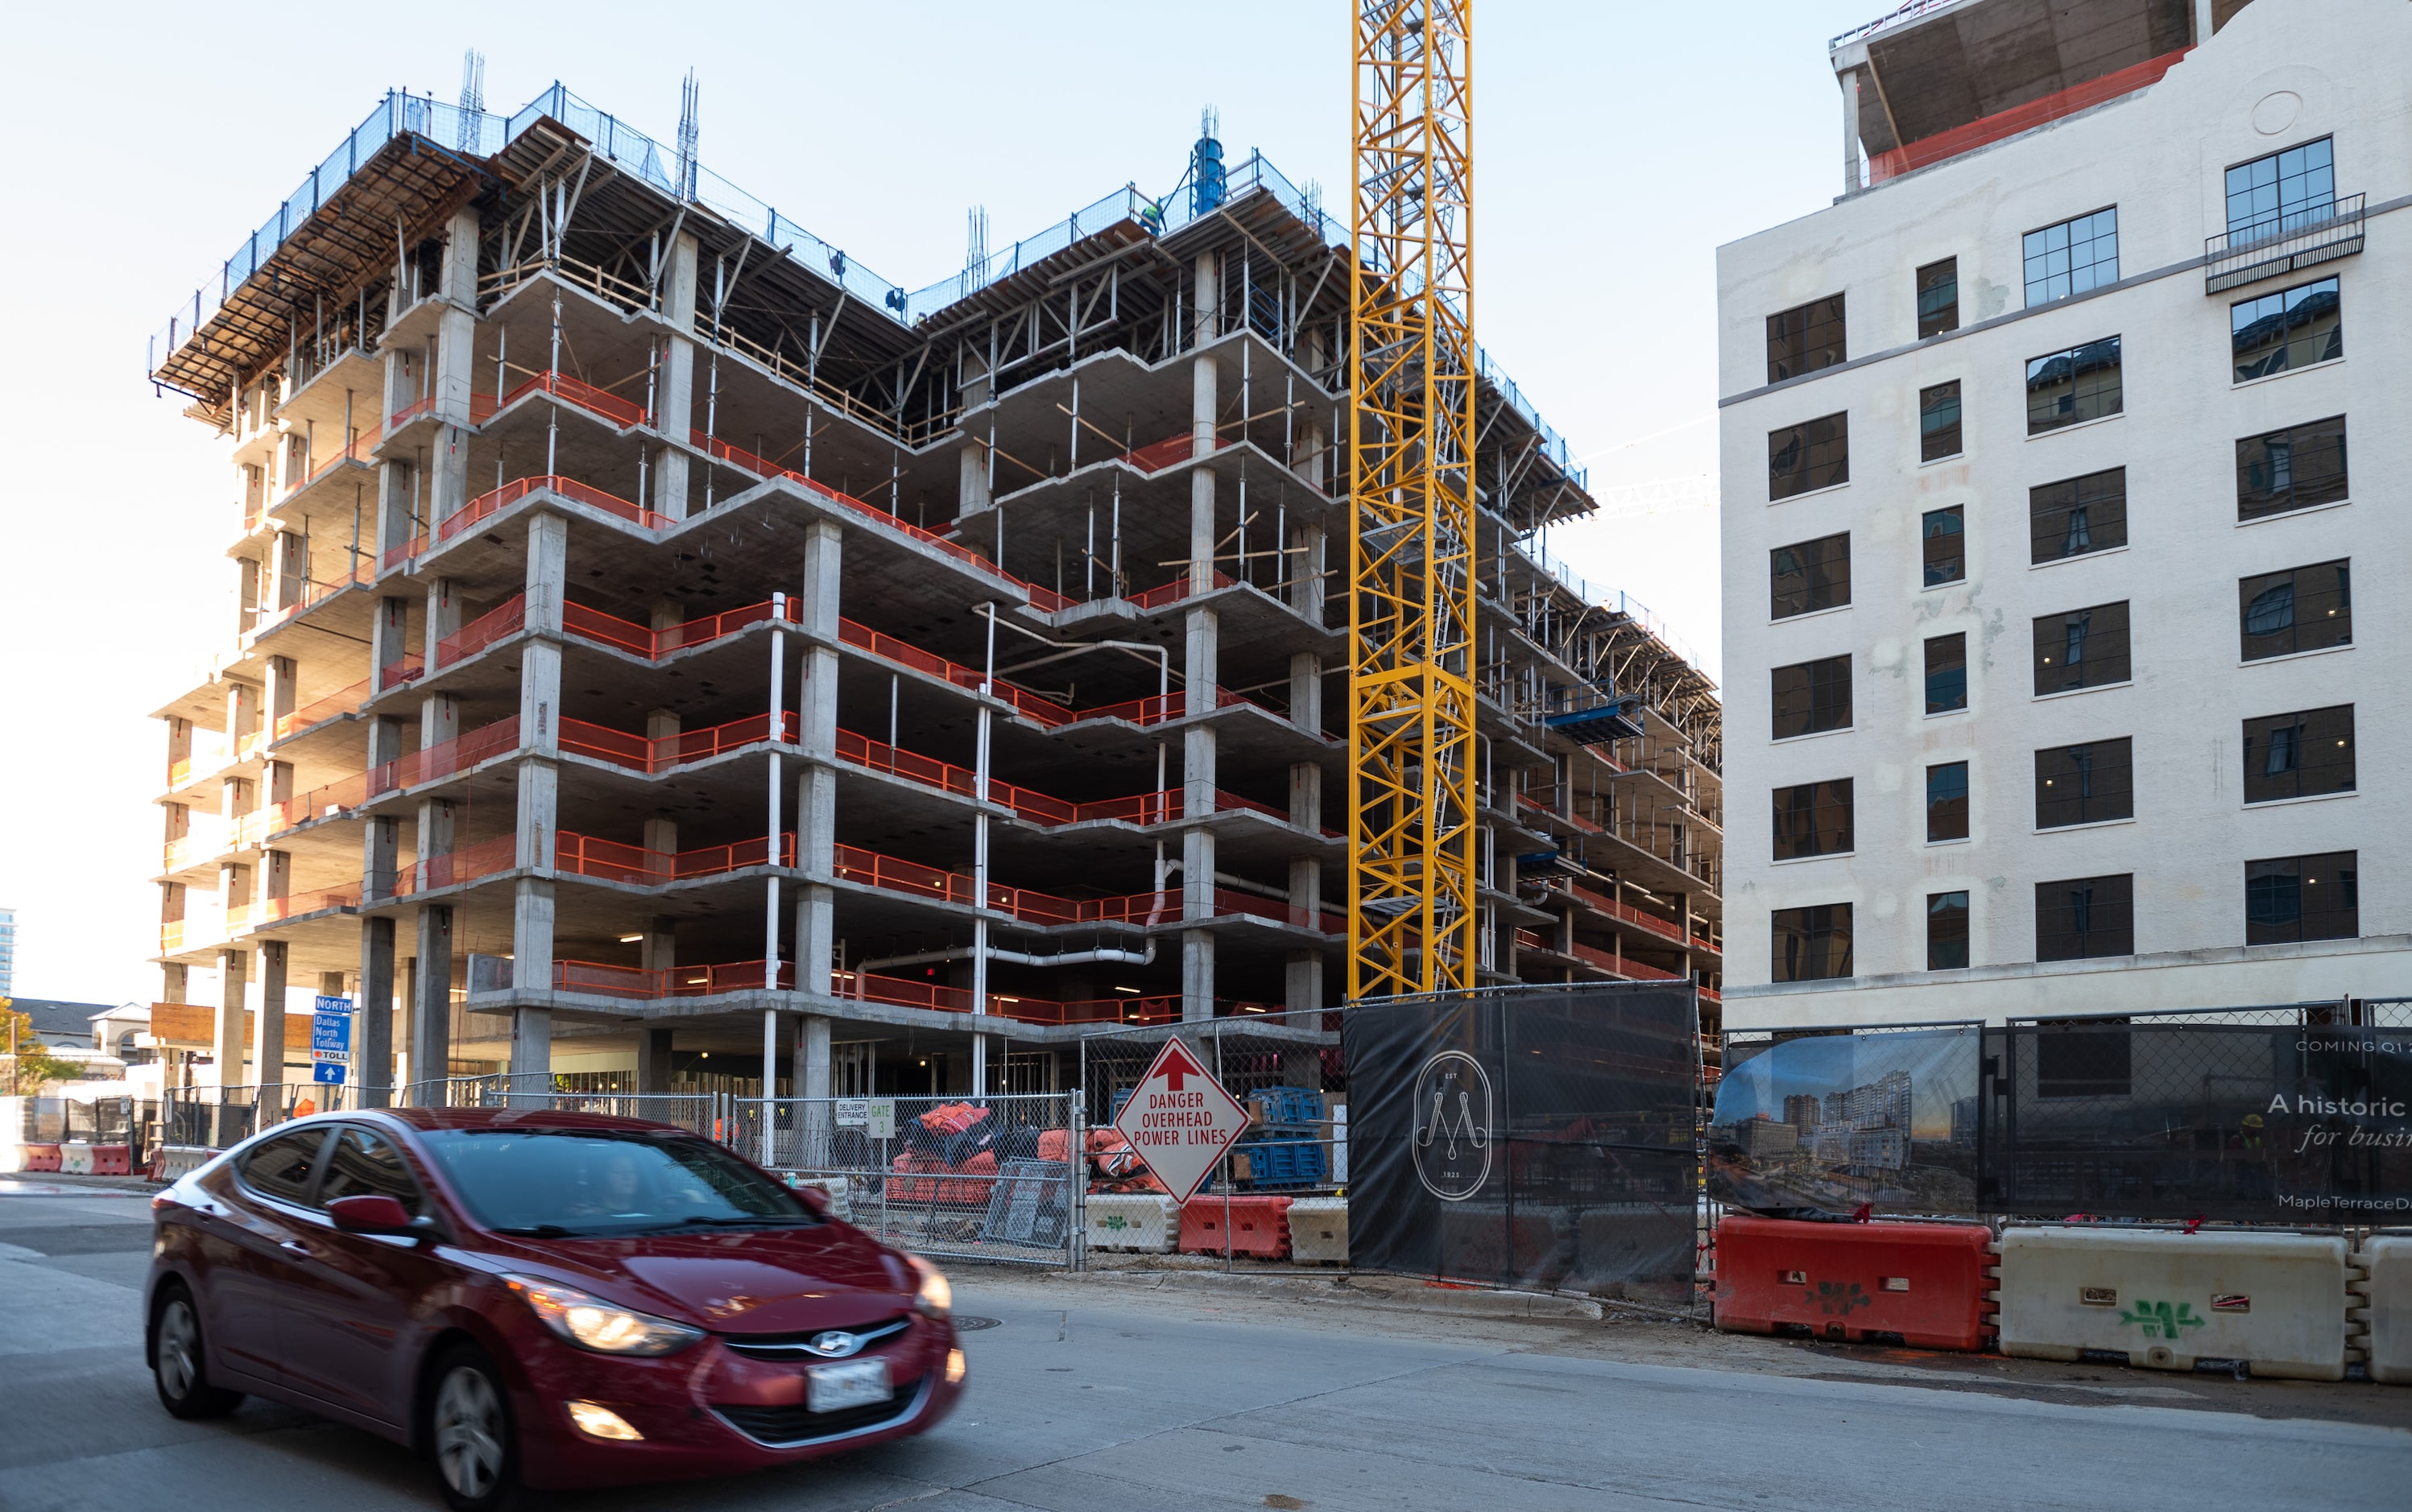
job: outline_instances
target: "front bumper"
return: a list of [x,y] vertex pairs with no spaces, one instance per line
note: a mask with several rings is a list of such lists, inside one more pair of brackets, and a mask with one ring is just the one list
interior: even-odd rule
[[[857,1358],[886,1357],[897,1391],[889,1403],[816,1415],[805,1408],[805,1364],[750,1359],[712,1338],[678,1355],[657,1359],[622,1359],[576,1350],[549,1335],[516,1355],[527,1379],[514,1388],[524,1477],[532,1487],[566,1490],[630,1482],[719,1475],[788,1463],[921,1432],[942,1421],[958,1401],[965,1384],[947,1382],[948,1360],[958,1341],[950,1322],[917,1317],[904,1332]],[[574,1399],[607,1406],[645,1437],[636,1442],[596,1439],[573,1426],[566,1404]]]

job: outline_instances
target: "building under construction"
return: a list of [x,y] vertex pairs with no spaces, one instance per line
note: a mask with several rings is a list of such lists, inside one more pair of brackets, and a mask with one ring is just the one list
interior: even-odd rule
[[[211,1055],[221,1086],[287,1081],[282,1012],[243,1013],[308,987],[360,1004],[350,1075],[364,1091],[496,1069],[586,1073],[635,1091],[771,1080],[797,1095],[1054,1089],[1070,1042],[1093,1026],[1337,1005],[1346,984],[1347,232],[1265,162],[1200,139],[1169,196],[1122,188],[1036,237],[990,252],[978,214],[962,274],[907,290],[697,165],[692,110],[669,148],[554,86],[513,117],[390,95],[152,341],[149,376],[227,437],[232,472],[227,531],[241,614],[213,672],[166,706],[161,996],[211,1033],[162,1040]],[[1477,944],[1480,980],[1692,979],[1713,1028],[1722,958],[1720,709],[1712,685],[1637,605],[1589,589],[1545,555],[1541,531],[1596,508],[1566,445],[1505,375],[1481,363],[1477,404]]]

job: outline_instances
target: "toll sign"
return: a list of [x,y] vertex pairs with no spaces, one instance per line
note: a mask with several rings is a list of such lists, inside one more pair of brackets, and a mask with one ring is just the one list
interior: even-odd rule
[[1246,1110],[1198,1063],[1190,1048],[1175,1037],[1169,1040],[1130,1095],[1113,1124],[1176,1201],[1185,1202],[1250,1123]]

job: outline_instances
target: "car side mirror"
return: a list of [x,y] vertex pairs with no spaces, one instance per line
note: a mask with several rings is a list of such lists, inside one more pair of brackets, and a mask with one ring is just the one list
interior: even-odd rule
[[398,1199],[389,1195],[366,1194],[337,1198],[326,1204],[326,1211],[337,1227],[347,1232],[373,1234],[406,1233],[412,1229],[413,1217]]
[[821,1188],[811,1186],[801,1186],[793,1189],[796,1195],[814,1214],[816,1218],[827,1220],[831,1216],[831,1203],[827,1192]]

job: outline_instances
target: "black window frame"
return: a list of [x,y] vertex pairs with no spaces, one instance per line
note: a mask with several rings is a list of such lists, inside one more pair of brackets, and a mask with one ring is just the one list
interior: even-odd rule
[[[274,1133],[247,1151],[236,1164],[234,1173],[238,1182],[247,1193],[302,1208],[311,1206],[329,1147],[329,1125],[305,1124]],[[315,1140],[307,1168],[297,1192],[287,1192],[270,1186],[254,1173],[253,1165],[271,1150],[304,1139]]]
[[2242,723],[2242,793],[2245,806],[2358,791],[2355,704],[2347,703],[2245,718]]
[[2115,958],[2135,955],[2133,873],[2118,873],[2036,883],[2036,958],[2037,962]]
[[[2124,413],[2123,334],[2116,333],[2029,359],[2025,364],[2027,435],[2039,435]],[[2054,393],[2052,387],[2061,380],[2064,364],[2067,391],[2065,395]],[[2038,394],[2045,394],[2043,409],[2038,409]]]
[[[1920,519],[1920,539],[1922,587],[1929,589],[1966,580],[1966,559],[1964,506],[1955,505],[1922,512]],[[1936,543],[1948,537],[1955,549],[1946,555]],[[1938,529],[1938,522],[1948,521],[1950,528]]]
[[1766,316],[1767,383],[1773,384],[1847,362],[1846,293],[1837,292]]
[[[1771,671],[1771,739],[1781,741],[1853,727],[1851,654],[1846,653],[1777,667]],[[1787,729],[1787,710],[1798,712],[1800,728]],[[1802,700],[1795,711],[1787,702],[1787,690]],[[1788,690],[1787,674],[1800,674]],[[1839,685],[1839,699],[1833,693]]]
[[[1846,531],[1770,550],[1771,595],[1771,620],[1786,619],[1828,609],[1848,606],[1851,601],[1850,557],[1850,533]],[[1798,579],[1797,585],[1787,587],[1787,579]]]
[[[2346,557],[2239,579],[2240,660],[2248,663],[2353,644],[2350,557]],[[2332,571],[2332,583],[2305,590],[2301,575]],[[2255,631],[2258,617],[2266,628]]]
[[[1843,980],[1853,976],[1852,903],[1841,903],[1771,910],[1771,981]],[[1825,969],[1800,970],[1804,966]]]
[[1959,329],[1959,317],[1956,256],[1919,267],[1915,273],[1915,301],[1919,340]]
[[1771,502],[1842,486],[1849,481],[1847,410],[1808,419],[1769,433],[1769,482]]
[[[2244,864],[2245,945],[2250,946],[2302,943],[2310,940],[2360,938],[2357,849],[2247,860]],[[2311,890],[2326,884],[2326,894]]]
[[1772,790],[1772,859],[1777,862],[1851,854],[1855,848],[1855,780],[1846,777],[1777,787]]
[[[2119,282],[2117,207],[2114,203],[2024,232],[2022,238],[2022,264],[2024,308],[2034,309]],[[2106,264],[2099,242],[2109,240],[2108,277],[2101,276]],[[2064,254],[2059,272],[2052,272],[2052,252]],[[2062,233],[2058,249],[2050,245],[2054,232]],[[2080,246],[2085,249],[2085,262],[2078,262]],[[2055,279],[2063,286],[2054,292]]]
[[[2087,606],[2036,617],[2033,622],[2034,694],[2037,697],[2132,682],[2133,675],[2131,600]],[[2078,655],[2068,655],[2070,645],[2078,646]]]
[[[1966,711],[1968,704],[1966,633],[1955,632],[1925,639],[1922,645],[1924,713],[1930,716]],[[1951,695],[1956,686],[1956,700]],[[1939,701],[1938,691],[1944,695]]]
[[1970,838],[1970,805],[1969,761],[1962,760],[1929,764],[1926,769],[1926,842],[1934,844],[1963,840]]
[[[312,1192],[311,1205],[321,1208],[335,1197],[329,1190],[336,1176],[345,1142],[354,1138],[376,1141],[394,1152],[396,1167],[402,1176],[403,1191],[385,1190],[382,1195],[395,1196],[415,1218],[431,1212],[424,1186],[412,1167],[409,1155],[401,1141],[386,1132],[362,1124],[345,1123],[334,1126]],[[344,1196],[377,1195],[368,1191],[340,1193]]]
[[[2313,367],[2343,359],[2341,278],[2336,274],[2231,303],[2231,383],[2242,384]],[[2289,333],[2299,327],[2314,327],[2326,320],[2326,327],[2298,337]],[[2247,346],[2247,337],[2258,331],[2261,334]]]
[[2122,548],[2128,544],[2128,517],[2125,469],[2124,465],[2030,487],[2030,531],[2031,565],[2042,565]]
[[[1972,917],[1969,891],[1963,889],[1926,895],[1926,969],[1931,971],[1966,968],[1971,962]],[[1938,919],[1943,927],[1938,933]]]
[[1964,449],[1961,380],[1955,379],[1919,389],[1919,433],[1921,464],[1961,455]]
[[2041,831],[2134,818],[2134,764],[2132,737],[2118,737],[2035,750],[2035,828]]
[[[2346,416],[2338,414],[2238,439],[2235,444],[2238,512],[2240,521],[2258,520],[2350,499]],[[2318,462],[2323,470],[2308,471],[2305,462]],[[2333,470],[2326,468],[2332,448]]]
[[[2228,166],[2223,171],[2223,209],[2230,245],[2242,245],[2334,218],[2335,199],[2333,134],[2313,139]],[[2270,164],[2268,183],[2276,189],[2266,211],[2258,207],[2252,170]],[[2289,176],[2298,180],[2304,188],[2290,211],[2286,188]],[[2247,196],[2245,219],[2238,220],[2239,174],[2248,175],[2241,192]],[[2290,176],[2287,158],[2302,154]],[[2322,150],[2313,161],[2313,148]]]

